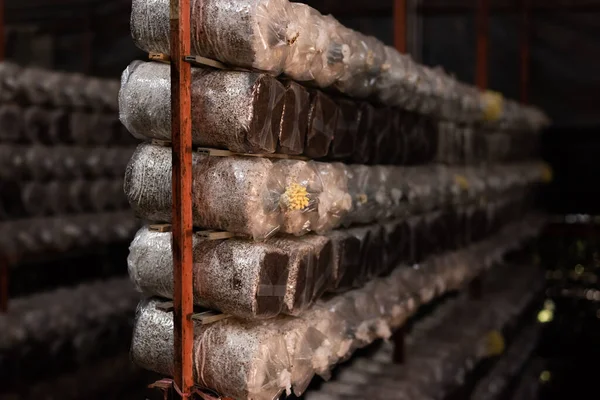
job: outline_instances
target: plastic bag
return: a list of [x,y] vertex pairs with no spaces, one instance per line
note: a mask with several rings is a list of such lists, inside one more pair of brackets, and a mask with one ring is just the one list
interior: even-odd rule
[[[258,73],[216,70],[207,68],[194,68],[192,74],[192,139],[194,144],[209,147],[223,148],[242,153],[274,153],[282,123],[282,116],[285,100],[285,87],[269,75]],[[122,74],[119,100],[120,120],[135,137],[171,140],[170,85],[169,66],[158,63],[134,61]],[[303,116],[292,113],[289,118]]]

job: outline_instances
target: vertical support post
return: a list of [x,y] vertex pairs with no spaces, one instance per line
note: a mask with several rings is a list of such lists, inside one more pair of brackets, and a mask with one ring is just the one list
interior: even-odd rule
[[394,0],[394,15],[393,19],[394,25],[394,45],[397,50],[401,53],[407,53],[407,0]]
[[404,326],[402,326],[394,333],[392,339],[394,343],[393,356],[393,360],[392,358],[393,363],[397,364],[401,364],[405,362],[406,355],[405,352],[405,341],[406,331]]
[[489,37],[489,13],[490,9],[489,0],[476,0],[477,3],[476,8],[476,60],[476,84],[479,89],[486,90],[488,86],[488,59]]
[[529,100],[529,87],[530,65],[530,13],[529,0],[521,0],[521,23],[520,46],[520,100],[522,104],[527,104]]
[[4,257],[0,256],[0,312],[5,314],[8,310],[9,297],[8,293],[9,267],[8,260]]
[[191,135],[191,65],[183,59],[191,53],[190,8],[190,0],[170,0],[171,103],[172,155],[172,186],[173,212],[172,221],[174,277],[174,381],[183,394],[183,398],[189,397],[193,386],[193,323],[191,318],[193,310],[192,275],[192,144]]

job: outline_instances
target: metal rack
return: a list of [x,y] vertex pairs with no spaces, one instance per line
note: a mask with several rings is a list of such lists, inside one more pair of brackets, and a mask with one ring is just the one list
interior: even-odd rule
[[[170,0],[171,108],[172,166],[173,214],[172,223],[173,245],[174,285],[173,310],[174,318],[174,380],[175,390],[182,399],[189,398],[194,391],[193,372],[193,340],[192,241],[192,150],[191,127],[191,64],[185,58],[191,54],[190,7],[190,0]],[[395,0],[394,6],[395,46],[401,52],[406,52],[406,30],[407,4],[406,0]],[[398,347],[396,361],[401,362],[403,358],[404,331],[400,330],[393,339]]]
[[[172,221],[174,280],[173,312],[174,316],[174,388],[181,399],[190,398],[194,392],[193,371],[193,342],[192,241],[192,151],[191,128],[191,64],[186,57],[191,55],[190,0],[170,0],[171,107],[172,177],[173,202],[172,207],[173,216]],[[489,36],[489,0],[477,0],[477,85],[482,89],[487,88],[487,60]],[[394,45],[399,52],[407,52],[407,0],[394,0]],[[523,20],[524,32],[521,51],[522,65],[521,69],[522,99],[526,99],[528,48],[526,32],[527,24],[526,4],[524,0],[524,15]],[[394,336],[395,349],[394,354],[394,362],[403,362],[405,331],[401,328]],[[468,290],[474,298],[481,298],[481,280],[475,279]],[[170,387],[171,382],[161,381],[152,386],[164,389]]]

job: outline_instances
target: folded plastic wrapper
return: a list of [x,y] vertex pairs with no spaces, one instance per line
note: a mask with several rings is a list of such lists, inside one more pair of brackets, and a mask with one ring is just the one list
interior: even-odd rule
[[[223,230],[250,236],[256,239],[265,239],[278,232],[301,235],[311,231],[323,233],[342,224],[368,223],[393,217],[401,217],[410,213],[428,211],[445,204],[447,195],[433,189],[449,185],[438,180],[443,176],[451,180],[450,174],[439,174],[439,168],[423,167],[406,168],[377,166],[373,167],[287,160],[272,161],[264,158],[240,157],[214,157],[194,153],[193,158],[194,226]],[[171,149],[155,145],[143,144],[138,147],[127,169],[125,180],[125,190],[128,200],[138,215],[152,221],[169,222],[171,217]],[[525,169],[530,165],[536,165],[524,163],[518,167]],[[471,188],[481,190],[486,189],[472,184]],[[501,172],[509,167],[500,167]]]
[[[417,306],[447,291],[456,289],[477,275],[486,266],[491,266],[489,251],[494,248],[495,258],[516,247],[525,239],[537,234],[540,225],[531,221],[524,221],[507,228],[498,236],[450,256],[451,263],[437,260],[414,267],[399,268],[387,278],[376,280],[363,288],[319,302],[296,318],[284,316],[264,321],[245,321],[231,318],[207,325],[195,322],[194,355],[194,377],[196,384],[233,398],[275,399],[284,391],[301,394],[314,374],[328,376],[331,367],[350,356],[353,351],[379,338],[390,338],[391,330],[398,327],[415,311]],[[142,302],[138,308],[131,351],[133,361],[140,366],[165,375],[173,375],[173,320],[172,313],[157,309],[157,300],[150,299]]]
[[[192,142],[196,145],[207,147],[222,148],[241,153],[271,153],[275,152],[282,127],[282,114],[286,105],[294,109],[290,112],[286,107],[287,129],[284,145],[296,154],[302,151],[297,146],[301,138],[294,136],[294,127],[297,135],[302,135],[300,128],[295,126],[297,119],[304,110],[295,110],[297,102],[299,108],[303,100],[300,88],[287,93],[284,86],[272,76],[261,73],[217,70],[206,68],[193,68],[191,92],[192,100]],[[171,141],[170,70],[168,65],[158,63],[133,61],[122,74],[119,100],[120,120],[134,136],[141,139],[147,138]],[[301,98],[294,101],[295,95]]]
[[[225,5],[222,0],[192,0],[191,8],[192,53],[234,66],[268,72],[274,75],[283,74],[297,81],[310,83],[322,88],[334,88],[344,94],[357,98],[374,98],[386,105],[404,108],[426,114],[468,121],[481,121],[486,119],[487,95],[474,88],[458,82],[439,68],[433,69],[422,66],[371,36],[366,36],[343,26],[332,16],[324,16],[314,9],[302,3],[291,3],[286,0],[227,0]],[[131,17],[131,33],[137,46],[147,52],[169,53],[169,0],[134,0]],[[496,115],[504,124],[539,128],[547,123],[547,118],[537,110],[523,107],[509,107],[508,111]]]

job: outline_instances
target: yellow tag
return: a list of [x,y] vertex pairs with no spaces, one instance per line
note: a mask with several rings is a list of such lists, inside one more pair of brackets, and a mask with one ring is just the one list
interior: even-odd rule
[[542,167],[542,179],[544,183],[548,183],[552,181],[553,179],[553,173],[552,169],[548,164],[544,163]]
[[484,119],[487,121],[494,121],[498,120],[501,116],[503,111],[503,97],[501,93],[491,91],[487,91],[483,94],[484,108]]
[[499,355],[503,353],[505,349],[505,341],[502,334],[496,330],[488,332],[485,338],[485,344],[486,352],[488,356],[495,356]]
[[468,190],[469,188],[469,183],[467,179],[467,178],[462,175],[455,175],[455,181],[459,187],[463,190]]

